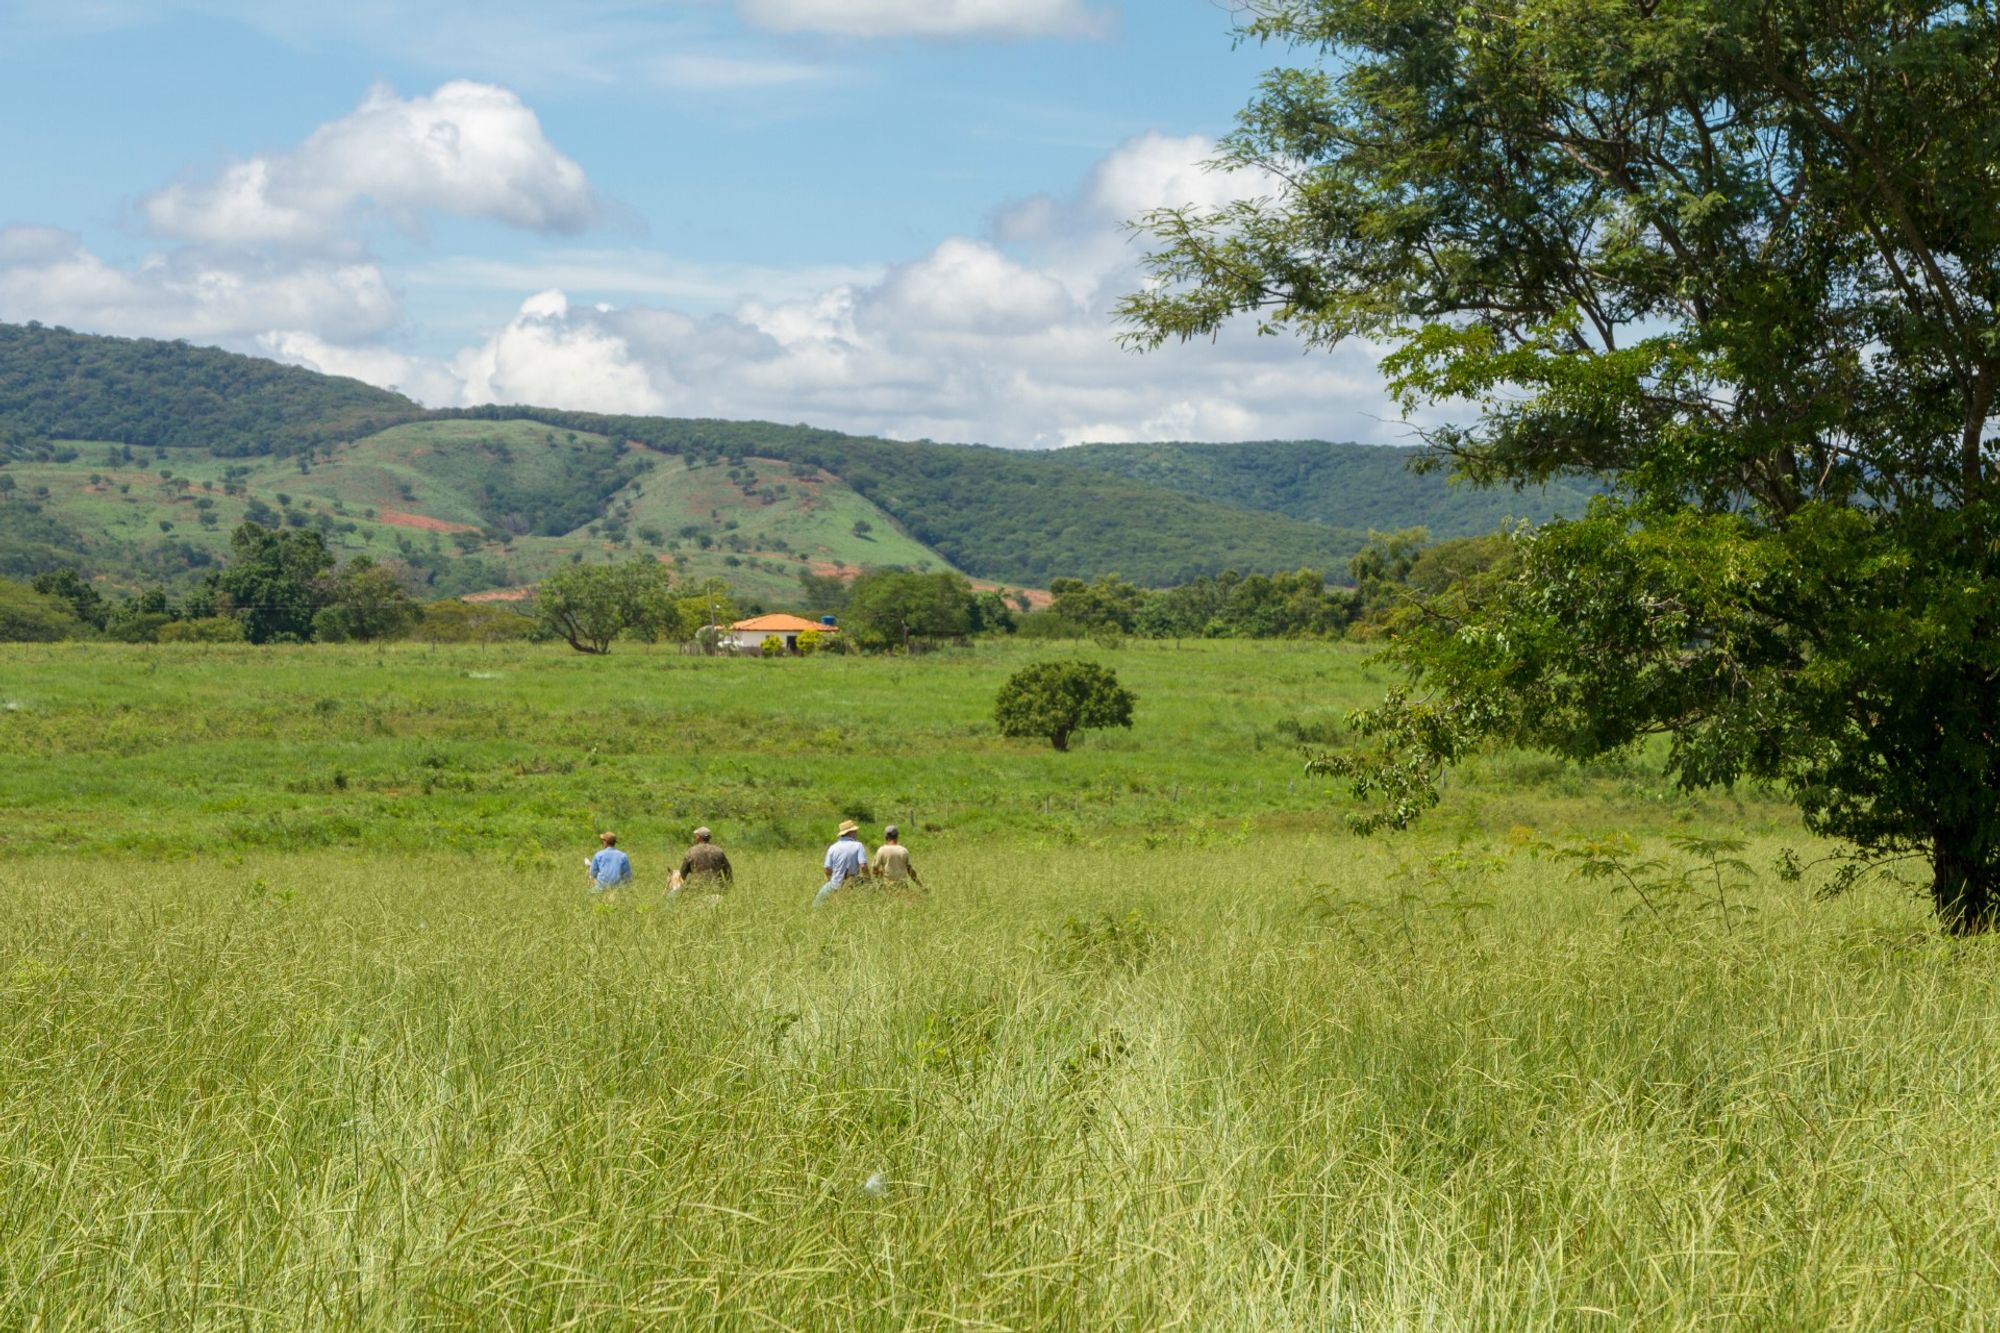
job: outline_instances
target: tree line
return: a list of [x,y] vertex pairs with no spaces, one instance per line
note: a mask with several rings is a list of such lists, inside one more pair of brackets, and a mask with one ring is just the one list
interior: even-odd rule
[[[551,572],[524,605],[417,600],[428,571],[360,555],[340,563],[319,530],[245,522],[231,534],[229,558],[177,599],[163,585],[111,598],[72,565],[41,572],[25,583],[0,578],[0,641],[102,637],[119,641],[361,642],[408,636],[450,642],[532,639],[559,641],[592,655],[610,652],[619,641],[714,643],[711,627],[731,624],[745,609],[724,579],[682,583],[670,566],[644,556],[617,563],[568,565]],[[1167,588],[1144,589],[1117,575],[1053,580],[1050,605],[1035,611],[1024,594],[977,586],[959,572],[870,569],[852,578],[801,574],[800,609],[837,617],[841,632],[824,640],[827,651],[922,651],[992,633],[1051,639],[1379,638],[1461,579],[1499,567],[1513,548],[1504,535],[1431,543],[1421,528],[1373,535],[1347,567],[1351,585],[1330,584],[1317,569],[1272,575],[1229,571]]]

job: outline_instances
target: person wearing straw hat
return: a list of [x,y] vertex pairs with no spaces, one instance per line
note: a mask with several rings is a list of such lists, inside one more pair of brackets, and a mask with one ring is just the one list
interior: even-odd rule
[[714,893],[721,893],[733,885],[733,870],[726,853],[713,844],[711,830],[704,825],[693,830],[693,844],[687,849],[682,861],[670,878],[668,893],[670,897],[687,888]]
[[823,863],[827,878],[815,897],[812,906],[819,909],[851,877],[864,876],[867,872],[868,854],[859,837],[858,826],[853,820],[845,820],[839,826],[837,839],[827,850]]

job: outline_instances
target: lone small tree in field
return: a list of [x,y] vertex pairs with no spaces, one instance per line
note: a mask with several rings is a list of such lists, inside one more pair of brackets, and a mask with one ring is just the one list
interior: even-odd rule
[[995,715],[1001,734],[1011,737],[1045,737],[1057,751],[1067,751],[1070,738],[1076,731],[1116,726],[1131,727],[1135,695],[1118,683],[1115,672],[1090,661],[1036,663],[1015,673],[1002,687],[996,698]]

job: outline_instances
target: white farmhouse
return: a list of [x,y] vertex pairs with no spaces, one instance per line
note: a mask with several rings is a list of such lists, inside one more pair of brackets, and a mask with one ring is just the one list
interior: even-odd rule
[[721,646],[741,652],[758,652],[767,638],[775,636],[782,641],[787,652],[797,652],[799,634],[811,632],[827,635],[838,633],[835,627],[788,614],[779,613],[759,616],[733,623],[721,636]]

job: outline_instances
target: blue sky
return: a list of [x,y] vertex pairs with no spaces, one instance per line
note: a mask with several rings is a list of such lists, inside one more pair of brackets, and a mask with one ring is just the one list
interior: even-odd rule
[[608,410],[801,420],[848,430],[1044,447],[1089,439],[1318,437],[1401,440],[1365,350],[1307,356],[1288,343],[1246,336],[1140,357],[1117,348],[1109,305],[1137,280],[1136,249],[1117,224],[1145,207],[1255,193],[1254,183],[1198,169],[1276,51],[1234,47],[1229,9],[1209,0],[670,0],[650,4],[354,1],[307,14],[229,0],[0,0],[0,318],[223,345],[397,386],[431,403],[523,401]]

